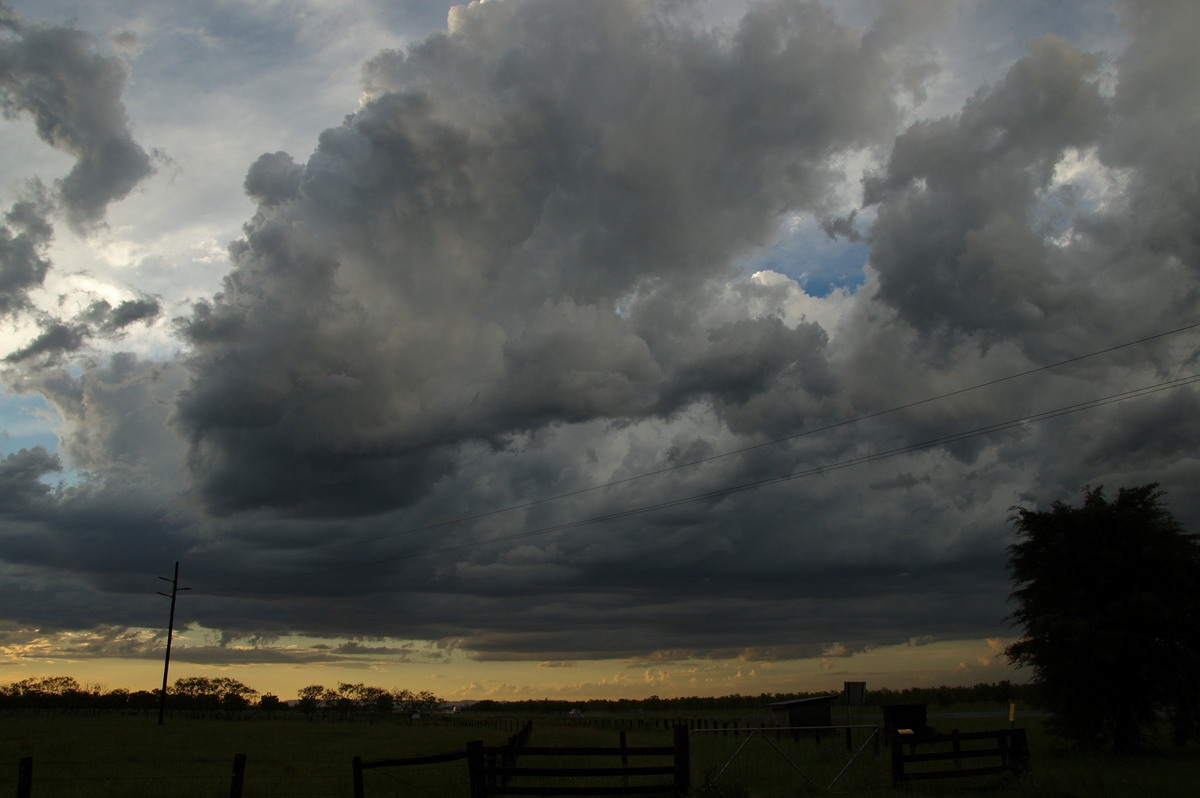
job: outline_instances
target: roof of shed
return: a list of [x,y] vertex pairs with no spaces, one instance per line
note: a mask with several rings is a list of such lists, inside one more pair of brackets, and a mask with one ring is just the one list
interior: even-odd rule
[[806,698],[777,702],[766,705],[769,708],[783,708],[805,704],[812,704],[840,699],[840,695],[830,695],[828,696],[822,696]]

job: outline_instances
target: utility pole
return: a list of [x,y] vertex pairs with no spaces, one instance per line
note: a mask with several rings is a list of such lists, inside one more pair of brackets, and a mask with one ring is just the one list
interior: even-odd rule
[[173,634],[173,629],[177,591],[191,589],[186,587],[179,587],[179,563],[175,561],[173,578],[157,577],[172,584],[171,593],[158,592],[158,594],[167,597],[171,600],[162,687],[160,695],[160,705],[158,719],[158,725],[163,725],[165,712],[169,668]]

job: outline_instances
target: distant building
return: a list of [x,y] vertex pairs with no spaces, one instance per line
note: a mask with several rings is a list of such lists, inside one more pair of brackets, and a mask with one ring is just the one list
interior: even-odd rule
[[[767,708],[771,710],[775,725],[785,727],[825,727],[833,725],[832,718],[832,704],[840,698],[839,694],[799,699],[768,704]],[[813,736],[820,737],[820,732],[812,732]]]

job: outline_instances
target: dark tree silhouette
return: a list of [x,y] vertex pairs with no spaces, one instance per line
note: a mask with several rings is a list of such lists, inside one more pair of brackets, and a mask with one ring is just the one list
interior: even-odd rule
[[1010,618],[1024,627],[1024,637],[1005,650],[1011,662],[1034,669],[1033,683],[1041,704],[1051,711],[1050,729],[1057,735],[1086,747],[1110,746],[1117,753],[1134,752],[1150,738],[1163,712],[1169,719],[1177,743],[1195,735],[1200,706],[1200,543],[1165,509],[1157,483],[1120,489],[1115,501],[1107,501],[1101,488],[1085,488],[1082,507],[1056,502],[1047,512],[1016,508],[1012,519],[1021,540],[1009,548],[1009,566],[1015,588],[1010,597],[1018,607]]

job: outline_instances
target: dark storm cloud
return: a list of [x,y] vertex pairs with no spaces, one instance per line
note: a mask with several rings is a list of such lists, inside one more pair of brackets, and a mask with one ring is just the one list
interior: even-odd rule
[[[479,658],[551,661],[623,656],[635,662],[843,655],[890,643],[1004,635],[1009,508],[1075,498],[1081,484],[1161,482],[1182,521],[1197,524],[1196,394],[1187,388],[1024,425],[1020,419],[1195,372],[1196,332],[1181,332],[1009,381],[1005,377],[1195,322],[1197,185],[1195,60],[1185,43],[1200,22],[1186,7],[1129,5],[1131,46],[1114,62],[1055,36],[1032,39],[1024,55],[951,114],[931,119],[897,105],[921,97],[930,62],[915,55],[924,4],[894,4],[872,29],[856,30],[815,4],[759,4],[731,31],[707,31],[653,3],[505,1],[456,9],[452,29],[365,66],[366,102],[340,126],[324,132],[306,163],[272,151],[250,164],[243,187],[257,205],[219,292],[177,323],[188,349],[178,362],[153,363],[128,355],[28,373],[21,389],[42,393],[64,418],[62,458],[87,474],[78,487],[49,488],[59,463],[42,451],[12,455],[3,476],[6,560],[20,567],[76,570],[120,624],[152,623],[161,606],[121,601],[174,559],[184,560],[192,621],[234,637],[256,634],[420,638]],[[779,274],[743,275],[743,267],[791,215],[824,220],[827,234],[860,237],[871,249],[861,289],[816,299]],[[157,313],[149,297],[113,308],[94,303],[75,323],[100,336]],[[33,576],[4,588],[24,619],[81,615],[38,594]],[[865,183],[861,209],[846,208],[845,161],[866,151],[881,165]],[[208,663],[276,655],[217,644],[196,653]]]
[[50,369],[28,376],[23,383],[27,390],[36,390],[48,400],[63,419],[65,430],[60,439],[60,451],[68,457],[73,466],[101,477],[111,486],[120,482],[148,489],[152,485],[164,482],[174,487],[183,457],[182,446],[171,432],[168,423],[174,397],[183,384],[184,374],[177,364],[144,361],[129,353],[121,353],[91,367],[76,377],[69,369]]
[[83,347],[88,334],[87,328],[82,325],[68,325],[54,320],[43,325],[42,332],[27,345],[11,353],[4,358],[5,363],[20,363],[31,359],[42,358],[46,364],[51,365],[61,362],[63,357],[76,352]]
[[257,202],[266,206],[273,206],[295,197],[298,193],[304,174],[304,168],[296,164],[291,156],[283,152],[278,152],[273,154],[264,154],[249,168],[244,184],[245,192]]
[[18,452],[10,454],[0,461],[0,498],[6,507],[25,509],[30,505],[49,497],[51,489],[42,479],[63,469],[60,459],[39,447],[31,450],[23,449]]
[[158,300],[152,297],[143,297],[135,300],[124,300],[114,307],[105,300],[99,300],[90,307],[87,313],[88,318],[95,324],[99,333],[106,336],[119,336],[124,329],[133,324],[151,322],[160,315],[161,306]]
[[[914,580],[866,568],[845,573],[846,584],[837,589],[825,582],[820,590],[804,591],[805,572],[794,573],[785,595],[749,590],[750,582],[726,576],[725,583],[706,582],[709,591],[720,591],[720,598],[701,598],[694,588],[659,592],[660,604],[650,599],[655,593],[630,591],[626,604],[581,602],[565,593],[557,604],[553,595],[542,597],[537,606],[518,612],[516,602],[504,606],[519,615],[511,623],[490,625],[487,631],[470,631],[458,641],[484,660],[533,658],[582,659],[621,657],[637,660],[654,651],[673,661],[697,658],[728,659],[746,655],[753,649],[757,659],[818,657],[835,640],[853,651],[905,643],[912,628],[924,629],[937,639],[957,639],[977,633],[980,610],[1003,613],[1003,575],[969,587],[953,580],[922,573]],[[951,591],[964,603],[946,608],[942,590]],[[725,589],[731,582],[746,595],[736,595]],[[698,619],[704,618],[701,635]]]
[[121,97],[128,70],[120,59],[100,53],[92,35],[71,28],[27,23],[6,7],[0,6],[0,26],[10,34],[0,39],[0,109],[8,118],[28,113],[36,123],[38,134],[45,142],[77,159],[71,171],[57,183],[57,195],[73,228],[84,231],[103,221],[107,205],[128,195],[138,183],[154,171],[150,156],[133,140]]
[[34,185],[32,198],[16,202],[5,215],[6,225],[0,225],[0,317],[13,316],[29,308],[28,291],[41,285],[51,265],[44,253],[53,236],[53,227],[47,220],[50,206],[41,187]]
[[957,116],[916,123],[898,138],[884,174],[867,182],[865,201],[880,207],[871,235],[871,263],[879,272],[878,298],[897,309],[903,321],[924,332],[976,335],[986,341],[1001,340],[1049,321],[1056,325],[1079,323],[1073,308],[1092,305],[1077,282],[1068,283],[1050,261],[1054,256],[1035,217],[1037,193],[1047,188],[1066,149],[1093,145],[1105,121],[1106,105],[1092,76],[1100,60],[1080,53],[1059,37],[1047,36],[1030,42],[1028,55],[1012,67],[1003,83],[979,91]]
[[[46,368],[28,373],[17,383],[24,391],[42,394],[63,420],[58,456],[37,448],[9,455],[0,469],[0,546],[7,569],[0,592],[7,618],[47,629],[90,628],[98,623],[156,627],[159,609],[146,582],[197,540],[199,519],[178,496],[183,450],[166,425],[172,396],[181,384],[177,366],[141,362],[131,355],[118,355],[75,376],[68,368]],[[59,455],[65,459],[74,473],[65,470]]]
[[107,205],[128,195],[138,182],[153,172],[150,157],[131,137],[122,99],[127,70],[121,59],[100,53],[92,35],[70,28],[30,23],[0,4],[0,110],[8,118],[32,117],[42,141],[76,158],[69,174],[56,182],[53,197],[36,177],[29,181],[26,198],[14,203],[0,229],[0,314],[33,323],[40,330],[30,341],[3,356],[15,376],[61,365],[82,351],[92,338],[117,339],[132,323],[152,321],[160,312],[158,301],[148,296],[122,302],[115,308],[101,299],[70,320],[34,307],[28,292],[41,287],[52,265],[46,252],[54,236],[52,216],[61,210],[74,230],[85,234],[103,222]]
[[180,405],[179,421],[192,441],[194,469],[214,509],[229,511],[261,505],[329,513],[371,512],[411,504],[452,469],[453,448],[475,439],[502,445],[514,435],[559,423],[635,419],[675,411],[706,394],[741,404],[789,370],[805,373],[790,384],[824,383],[820,333],[765,320],[723,318],[708,296],[713,282],[729,278],[731,257],[767,240],[784,210],[823,207],[834,181],[830,158],[879,141],[895,117],[893,71],[902,60],[870,35],[845,27],[822,7],[785,2],[755,6],[728,41],[633,2],[483,4],[455,11],[452,33],[434,35],[405,53],[384,53],[364,72],[371,101],[340,128],[328,130],[302,171],[286,154],[263,155],[250,169],[245,188],[260,203],[221,295],[198,306],[183,330],[193,347],[193,383]]
[[26,345],[5,356],[4,363],[23,365],[26,369],[59,366],[67,358],[83,349],[89,340],[95,337],[113,340],[120,339],[131,324],[152,322],[159,316],[161,308],[157,298],[145,297],[134,300],[124,300],[114,307],[105,300],[97,300],[68,323],[45,314],[35,314],[41,332]]
[[[1187,43],[1188,37],[1200,27],[1200,7],[1184,1],[1127,5],[1125,18],[1136,39],[1118,61],[1120,72],[1112,108],[1119,122],[1104,142],[1100,153],[1107,164],[1130,170],[1131,184],[1126,204],[1118,210],[1128,223],[1121,228],[1132,240],[1110,243],[1115,246],[1132,245],[1141,256],[1154,260],[1167,259],[1176,267],[1195,271],[1200,260],[1200,196],[1197,186],[1200,173],[1200,155],[1194,145],[1200,126],[1194,112],[1200,78],[1200,63]],[[1181,309],[1194,310],[1198,296],[1194,292],[1174,297]]]

